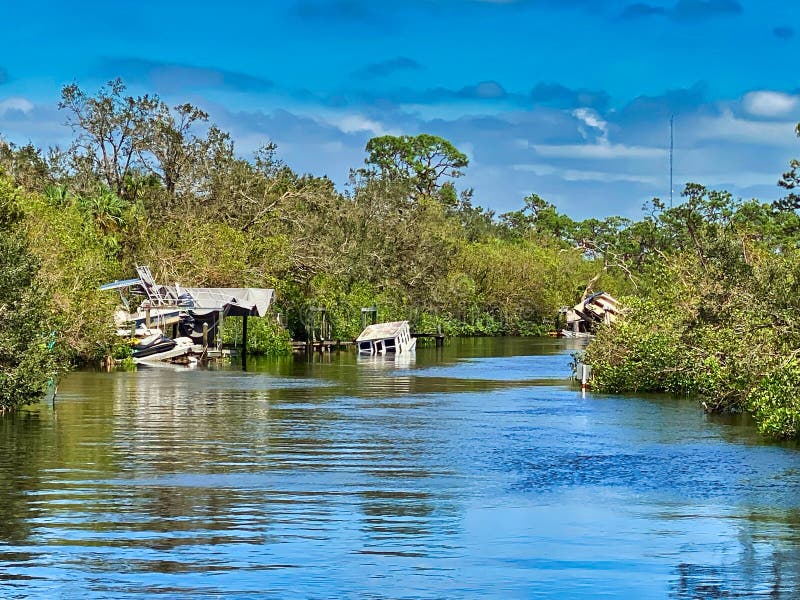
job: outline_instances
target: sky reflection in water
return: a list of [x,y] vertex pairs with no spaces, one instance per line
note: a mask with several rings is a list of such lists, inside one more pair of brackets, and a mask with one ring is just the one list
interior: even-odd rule
[[635,597],[640,598],[797,597],[800,592],[800,455],[793,446],[762,443],[749,425],[706,417],[692,400],[584,395],[567,383],[570,348],[555,340],[481,339],[452,341],[446,349],[420,348],[414,361],[364,360],[347,353],[303,360],[255,361],[245,374],[235,365],[211,371],[143,368],[134,373],[77,372],[63,382],[56,410],[46,404],[0,419],[0,597],[199,597],[506,598]]

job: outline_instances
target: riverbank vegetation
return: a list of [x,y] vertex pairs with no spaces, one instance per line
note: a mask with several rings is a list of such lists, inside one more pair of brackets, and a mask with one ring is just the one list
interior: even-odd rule
[[57,318],[50,309],[47,293],[37,278],[39,267],[38,260],[30,250],[27,235],[18,227],[24,216],[19,207],[24,203],[24,195],[10,185],[7,180],[0,180],[0,297],[0,413],[43,396],[49,384],[54,382],[59,369],[58,350],[56,346]]
[[646,236],[639,238],[639,258],[629,264],[638,283],[636,296],[621,299],[628,308],[624,319],[613,326],[600,330],[583,357],[593,367],[594,386],[601,391],[660,391],[697,396],[709,412],[751,412],[762,432],[775,437],[798,437],[800,433],[800,404],[797,393],[800,385],[800,323],[797,317],[800,306],[800,253],[797,246],[800,222],[794,208],[751,201],[740,202],[723,192],[710,191],[698,185],[687,185],[682,204],[670,210],[662,206],[641,224]]
[[540,334],[552,327],[558,309],[579,295],[589,280],[600,274],[599,284],[614,289],[627,286],[624,277],[606,269],[602,254],[576,243],[575,234],[591,237],[602,230],[602,223],[575,223],[535,194],[523,199],[521,210],[499,216],[474,204],[471,190],[457,187],[470,160],[447,140],[430,135],[376,137],[366,145],[364,165],[353,165],[347,187],[338,190],[326,176],[297,173],[280,160],[280,150],[268,140],[251,156],[240,155],[231,136],[214,125],[204,111],[189,104],[169,106],[155,95],[132,96],[118,79],[91,96],[75,85],[65,86],[59,106],[75,135],[67,147],[38,148],[0,143],[0,168],[4,184],[20,191],[20,221],[15,227],[31,241],[31,251],[41,265],[37,281],[50,295],[50,308],[61,317],[59,340],[75,362],[95,362],[110,352],[114,341],[109,325],[115,302],[115,295],[97,291],[101,283],[130,276],[136,264],[149,264],[157,280],[189,285],[274,287],[285,332],[272,325],[259,329],[257,349],[286,349],[286,335],[303,340],[311,309],[325,309],[333,339],[353,339],[361,330],[361,307],[378,306],[378,320],[410,319],[418,330],[443,329],[449,335]]
[[[430,135],[376,137],[366,145],[364,165],[353,165],[347,187],[338,190],[327,176],[297,173],[280,159],[280,149],[268,140],[253,155],[241,155],[231,135],[214,125],[203,110],[189,104],[170,106],[154,95],[132,96],[118,79],[91,96],[75,84],[64,87],[59,106],[74,133],[72,144],[46,149],[0,143],[0,187],[4,198],[3,241],[4,263],[23,265],[0,281],[0,330],[27,331],[26,336],[0,339],[1,377],[11,378],[22,360],[37,364],[35,377],[18,389],[34,397],[51,376],[56,355],[74,362],[94,362],[113,352],[114,338],[110,324],[116,298],[97,289],[101,283],[130,276],[136,264],[148,264],[158,280],[190,285],[275,287],[281,322],[256,325],[252,351],[286,353],[289,339],[304,339],[309,316],[324,308],[333,339],[353,339],[361,328],[361,307],[378,306],[378,320],[409,319],[417,331],[442,329],[449,335],[539,335],[552,328],[559,308],[572,305],[589,289],[608,291],[622,299],[628,313],[618,324],[600,331],[585,355],[594,368],[594,388],[607,391],[660,391],[697,395],[709,411],[751,411],[764,432],[784,438],[800,434],[800,405],[793,395],[800,380],[800,328],[796,323],[800,283],[797,162],[781,181],[790,194],[775,206],[688,184],[681,203],[671,208],[654,198],[637,222],[619,217],[574,221],[534,193],[520,200],[521,209],[500,215],[482,208],[470,189],[459,188],[459,179],[469,167],[469,158],[445,139]],[[237,340],[236,323],[224,335]],[[8,328],[10,309],[19,323]]]

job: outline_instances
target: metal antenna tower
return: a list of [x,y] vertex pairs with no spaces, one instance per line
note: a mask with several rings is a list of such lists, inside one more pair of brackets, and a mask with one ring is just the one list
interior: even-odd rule
[[669,159],[669,165],[670,187],[669,194],[670,201],[669,205],[671,209],[673,206],[673,138],[673,125],[674,115],[671,115],[670,120],[670,136]]

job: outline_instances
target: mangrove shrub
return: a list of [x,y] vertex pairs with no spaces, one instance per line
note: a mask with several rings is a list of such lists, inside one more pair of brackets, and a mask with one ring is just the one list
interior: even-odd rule
[[55,343],[57,334],[54,319],[49,310],[48,295],[37,279],[39,265],[29,248],[26,234],[21,225],[23,216],[17,204],[18,192],[6,178],[0,178],[0,352],[0,411],[16,408],[40,399],[46,392],[48,385],[56,376]]

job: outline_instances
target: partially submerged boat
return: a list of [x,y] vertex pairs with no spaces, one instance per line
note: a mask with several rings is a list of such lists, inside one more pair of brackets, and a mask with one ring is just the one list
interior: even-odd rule
[[561,310],[565,314],[566,326],[559,333],[559,337],[582,338],[587,338],[592,336],[596,327],[601,324],[609,325],[615,322],[621,315],[621,307],[618,301],[606,292],[600,291],[586,297],[573,307]]
[[416,339],[411,336],[408,321],[397,321],[393,322],[378,323],[367,326],[355,341],[360,354],[371,355],[378,355],[390,353],[409,353],[414,351],[416,346]]

